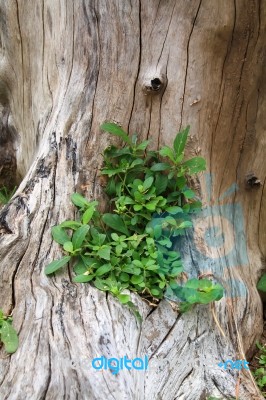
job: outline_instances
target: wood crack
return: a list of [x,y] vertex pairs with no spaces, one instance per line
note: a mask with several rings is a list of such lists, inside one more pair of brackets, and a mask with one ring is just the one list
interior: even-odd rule
[[200,0],[199,3],[195,16],[192,23],[192,28],[189,35],[188,39],[187,48],[187,57],[185,73],[184,83],[182,101],[181,112],[180,125],[179,129],[180,131],[182,127],[183,115],[184,103],[186,91],[187,77],[188,73],[189,57],[189,50],[190,42],[195,25],[199,12],[202,2],[202,0]]
[[140,72],[141,65],[142,49],[142,29],[141,25],[142,21],[141,14],[141,0],[138,1],[139,7],[138,21],[139,23],[139,43],[138,62],[137,72],[136,74],[133,92],[133,98],[132,105],[130,113],[129,120],[127,128],[128,133],[129,131],[130,123],[132,118],[135,102],[136,91],[136,87],[138,80]]

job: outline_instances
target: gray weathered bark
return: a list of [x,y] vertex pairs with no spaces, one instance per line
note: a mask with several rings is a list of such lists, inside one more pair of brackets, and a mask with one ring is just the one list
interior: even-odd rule
[[[29,399],[136,399],[189,400],[206,399],[210,395],[225,398],[262,399],[249,372],[227,372],[216,365],[220,360],[247,358],[262,330],[262,305],[255,285],[264,266],[266,249],[265,204],[265,107],[266,103],[265,44],[266,2],[262,0],[211,1],[139,0],[82,1],[60,0],[0,0],[1,41],[0,46],[0,92],[1,114],[5,116],[5,132],[11,132],[10,157],[16,154],[17,175],[24,178],[11,203],[2,210],[0,218],[0,305],[6,313],[13,311],[14,323],[19,332],[20,346],[17,353],[0,361],[0,398],[12,400]],[[160,144],[169,144],[181,126],[191,125],[188,155],[200,154],[206,158],[213,177],[212,194],[209,200],[204,174],[196,184],[207,208],[202,218],[196,220],[194,236],[188,237],[183,252],[186,268],[194,275],[210,272],[227,288],[227,296],[214,306],[224,337],[215,323],[209,306],[202,306],[182,316],[178,315],[165,299],[154,312],[140,298],[134,296],[143,316],[143,323],[140,327],[131,312],[103,293],[88,285],[76,285],[71,282],[72,271],[62,272],[51,278],[44,276],[44,266],[61,254],[58,246],[52,242],[50,231],[52,226],[75,215],[69,199],[72,192],[81,191],[91,198],[102,198],[102,189],[97,178],[101,163],[100,153],[111,139],[100,132],[99,125],[105,120],[113,120],[151,140],[154,147]],[[122,371],[116,376],[107,371],[100,372],[92,370],[91,361],[96,356],[135,358],[148,354],[150,371]],[[211,226],[221,227],[226,244],[217,247],[208,243],[206,232]],[[224,192],[235,182],[240,189],[215,205]],[[245,177],[252,172],[262,183],[255,185]],[[237,203],[243,207],[243,227],[241,221]],[[158,91],[153,90],[154,83],[160,86]]]

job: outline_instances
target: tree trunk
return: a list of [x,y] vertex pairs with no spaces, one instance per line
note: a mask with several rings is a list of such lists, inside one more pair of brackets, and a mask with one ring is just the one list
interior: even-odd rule
[[[121,399],[203,400],[211,396],[226,399],[234,397],[241,399],[262,399],[249,371],[227,371],[217,365],[222,361],[248,358],[254,349],[254,344],[262,332],[262,304],[255,285],[265,266],[266,241],[265,152],[265,108],[266,104],[265,47],[266,2],[261,0],[210,1],[142,0],[78,1],[62,0],[0,0],[1,35],[0,84],[0,100],[3,119],[1,131],[9,143],[0,162],[9,154],[12,164],[13,179],[24,177],[12,200],[2,211],[0,217],[0,258],[1,262],[0,305],[7,313],[13,312],[14,324],[19,333],[20,345],[16,353],[6,359],[3,349],[0,367],[0,400]],[[98,128],[106,120],[116,121],[132,133],[136,131],[144,138],[150,138],[154,148],[163,144],[170,144],[179,128],[191,124],[187,155],[201,155],[206,158],[210,175],[203,174],[194,182],[204,202],[202,214],[195,219],[194,233],[187,236],[182,248],[185,267],[190,277],[210,273],[226,288],[226,296],[213,307],[219,323],[215,323],[210,306],[199,306],[184,315],[178,314],[166,298],[154,311],[136,295],[132,296],[141,311],[144,320],[140,326],[132,313],[113,298],[87,284],[72,284],[72,269],[58,273],[53,278],[44,276],[44,266],[61,255],[60,247],[51,239],[51,227],[74,216],[74,209],[70,202],[70,196],[75,190],[91,198],[104,199],[98,178],[101,161],[100,155],[111,139]],[[122,371],[116,376],[109,370],[95,371],[90,364],[94,357],[140,357],[149,356],[149,371]]]

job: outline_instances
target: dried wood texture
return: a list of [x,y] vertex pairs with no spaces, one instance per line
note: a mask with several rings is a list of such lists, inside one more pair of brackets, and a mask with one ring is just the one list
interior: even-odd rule
[[[8,118],[7,130],[12,131],[18,171],[24,178],[11,203],[0,214],[0,304],[6,313],[13,311],[15,327],[19,330],[20,348],[12,357],[0,359],[0,400],[43,399],[81,399],[86,400],[117,399],[200,400],[211,395],[224,398],[261,399],[249,373],[228,372],[217,366],[218,361],[247,358],[262,330],[262,305],[255,287],[265,259],[265,106],[266,102],[265,45],[266,2],[262,0],[205,1],[147,0],[74,1],[66,0],[0,0],[1,45],[0,64],[0,103]],[[212,186],[203,174],[196,184],[207,208],[202,218],[196,222],[194,236],[188,236],[182,248],[187,271],[194,275],[210,272],[227,287],[227,296],[214,307],[225,337],[221,333],[214,322],[209,306],[202,306],[183,316],[178,315],[165,300],[154,312],[136,296],[144,321],[141,328],[131,313],[112,298],[88,285],[76,285],[71,282],[71,269],[48,279],[43,272],[46,264],[61,254],[58,246],[52,242],[50,230],[53,225],[75,216],[69,199],[72,191],[83,189],[88,197],[102,197],[102,190],[97,179],[101,163],[100,155],[110,138],[100,133],[99,126],[103,121],[111,119],[153,141],[151,145],[169,144],[181,126],[192,125],[188,155],[200,154],[207,158],[208,169],[212,174]],[[150,359],[150,371],[121,371],[118,375],[92,370],[91,361],[96,356],[135,358],[147,354]],[[213,245],[207,234],[220,235],[221,228],[225,243]],[[254,180],[245,177],[252,172],[262,183],[253,186]],[[240,186],[238,191],[231,190],[223,195],[232,184]]]

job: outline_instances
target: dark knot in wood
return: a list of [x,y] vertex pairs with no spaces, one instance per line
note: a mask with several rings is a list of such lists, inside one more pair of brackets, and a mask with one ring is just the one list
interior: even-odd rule
[[157,94],[161,93],[165,90],[167,78],[160,74],[157,75],[147,76],[144,81],[142,86],[145,93],[146,94]]
[[253,172],[249,172],[246,176],[246,185],[251,188],[257,188],[261,186],[261,182],[256,176]]

